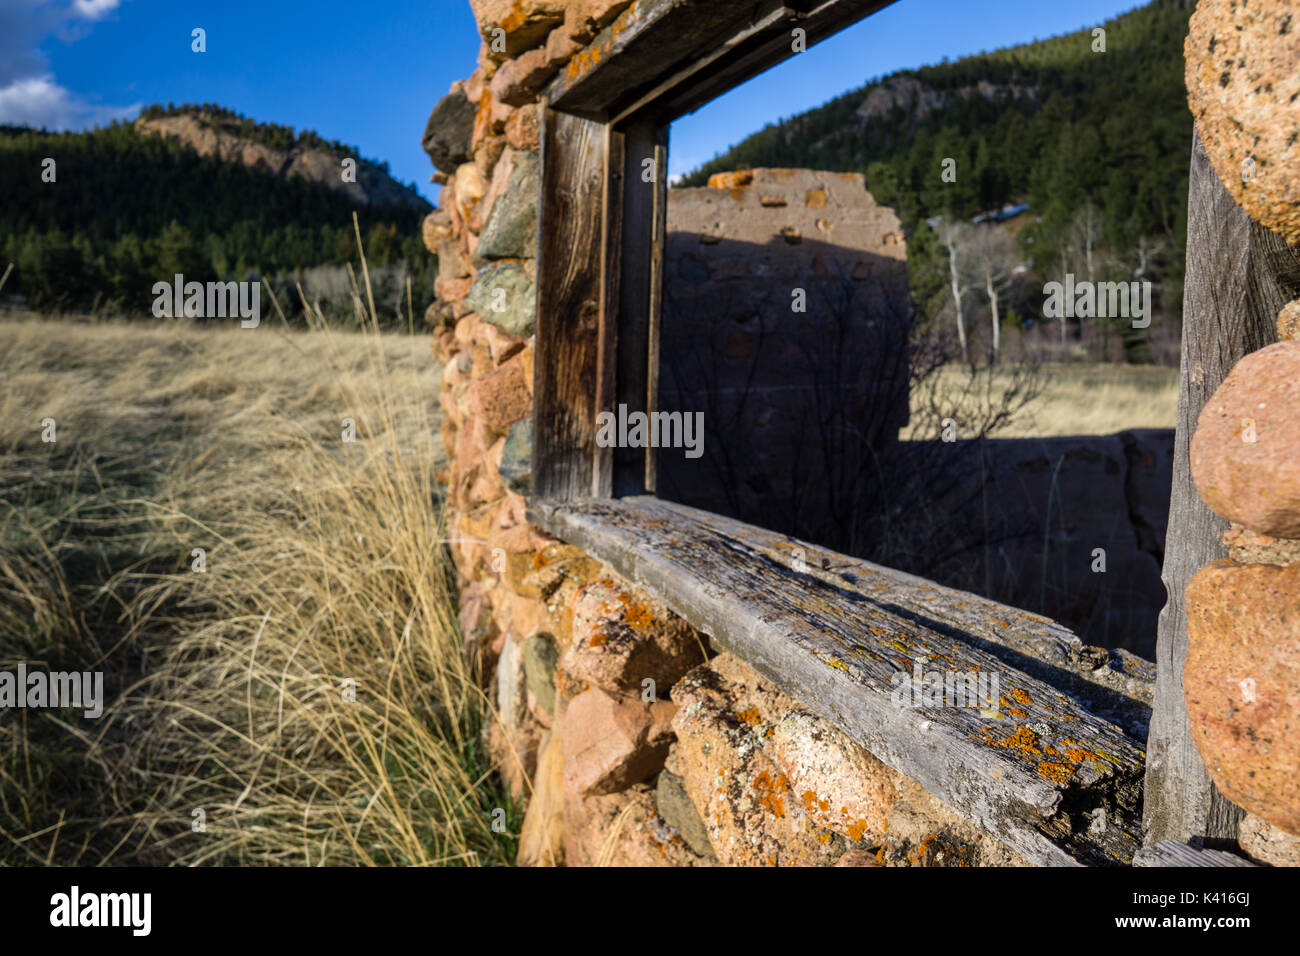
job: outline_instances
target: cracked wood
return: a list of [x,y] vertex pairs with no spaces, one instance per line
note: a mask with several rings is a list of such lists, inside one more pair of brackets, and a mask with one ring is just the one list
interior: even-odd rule
[[[1091,712],[1078,698],[1103,701],[1118,714],[1140,715],[1149,691],[1149,671],[1136,659],[1118,656],[1096,668],[1073,635],[1046,619],[713,514],[648,497],[561,503],[534,501],[529,519],[609,565],[651,593],[784,691],[823,716],[894,769],[915,779],[935,796],[1033,862],[1048,865],[1128,864],[1140,843],[1138,806],[1145,756],[1138,742],[1120,726]],[[899,675],[910,673],[919,660],[926,671],[997,675],[1001,693],[995,712],[968,707],[895,705]],[[1038,673],[1017,663],[1041,663]],[[795,560],[798,547],[808,568]]]

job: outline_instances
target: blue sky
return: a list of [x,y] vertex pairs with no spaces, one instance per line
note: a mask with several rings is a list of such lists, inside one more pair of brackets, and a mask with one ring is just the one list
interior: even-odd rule
[[[142,105],[157,102],[217,102],[258,120],[314,129],[324,137],[356,145],[366,157],[389,161],[394,175],[434,199],[437,188],[428,182],[432,169],[419,144],[428,112],[453,81],[468,76],[475,68],[478,38],[468,0],[260,0],[0,0],[0,121],[76,129],[135,114]],[[821,103],[876,76],[1093,25],[1136,5],[1134,0],[903,0],[675,123],[669,152],[674,176],[696,166],[767,123]],[[207,53],[191,52],[191,29],[206,29]]]

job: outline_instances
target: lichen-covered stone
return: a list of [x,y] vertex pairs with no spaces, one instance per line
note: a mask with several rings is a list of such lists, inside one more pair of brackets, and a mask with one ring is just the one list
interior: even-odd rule
[[775,760],[790,781],[792,794],[812,820],[855,841],[881,838],[885,830],[887,816],[897,799],[899,775],[862,748],[857,746],[823,719],[805,711],[793,711],[775,726],[770,745]]
[[521,338],[526,338],[533,333],[536,310],[536,286],[520,262],[513,260],[504,260],[479,269],[465,295],[465,306],[485,320]]
[[1286,305],[1280,310],[1277,321],[1278,336],[1280,340],[1291,340],[1300,339],[1300,299],[1296,299]]
[[1240,564],[1258,564],[1283,565],[1300,563],[1300,541],[1273,537],[1249,530],[1234,524],[1230,529],[1223,534],[1223,542],[1228,552],[1228,557],[1233,561]]
[[569,677],[607,690],[640,695],[649,688],[645,681],[653,681],[653,694],[663,695],[689,670],[707,657],[700,635],[691,626],[651,597],[612,578],[602,578],[574,592],[571,602],[574,613],[574,639],[561,658],[561,667]]
[[1255,219],[1293,243],[1300,243],[1300,20],[1293,0],[1202,0],[1192,16],[1185,45],[1186,79],[1190,107],[1213,169],[1240,205]]
[[1300,834],[1300,566],[1280,567],[1239,565],[1229,561],[1217,561],[1199,571],[1186,591],[1189,641],[1183,682],[1192,737],[1213,781],[1229,800],[1288,832]]
[[525,678],[528,688],[541,707],[548,712],[554,712],[556,694],[554,680],[559,654],[554,638],[543,632],[534,634],[526,640],[524,645],[523,662]]
[[673,725],[677,738],[667,769],[681,778],[687,793],[703,819],[711,846],[723,865],[831,865],[850,847],[845,837],[817,823],[803,808],[803,802],[770,752],[768,742],[777,725],[800,707],[796,702],[760,678],[742,662],[724,654],[688,673],[671,691],[679,707]]
[[511,425],[506,437],[498,472],[507,489],[516,494],[527,496],[531,487],[532,418],[526,418]]
[[713,861],[697,856],[679,835],[656,811],[654,790],[647,785],[638,785],[617,794],[593,796],[565,803],[565,861],[567,866],[651,867],[714,865]]
[[563,23],[568,0],[470,0],[479,31],[485,43],[487,57],[496,62],[515,57],[543,42],[552,28]]
[[[530,258],[536,256],[536,239],[539,163],[537,154],[512,149],[498,165],[494,175],[492,203],[484,225],[479,235],[476,255],[483,259]],[[505,181],[498,192],[497,187],[498,178]]]
[[540,107],[536,105],[525,105],[513,111],[506,122],[505,133],[508,145],[516,149],[535,153],[540,151]]
[[614,20],[631,5],[632,0],[569,0],[566,9],[564,28],[567,35],[578,44],[585,44],[596,36],[598,32]]
[[675,774],[665,769],[658,775],[656,787],[656,806],[661,817],[684,840],[694,853],[706,859],[716,860],[716,856],[710,843],[707,831],[697,809],[687,794],[683,780]]
[[1287,833],[1255,815],[1247,813],[1238,826],[1238,844],[1255,861],[1273,866],[1300,867],[1300,836]]
[[1202,410],[1191,445],[1191,469],[1199,494],[1214,512],[1257,532],[1280,537],[1300,537],[1300,341],[1280,342],[1241,358]]

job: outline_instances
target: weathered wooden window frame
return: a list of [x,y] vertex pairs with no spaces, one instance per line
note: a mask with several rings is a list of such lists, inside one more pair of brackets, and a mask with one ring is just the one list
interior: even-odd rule
[[[981,787],[957,779],[971,768],[928,764],[925,729],[877,732],[894,717],[870,694],[808,668],[808,657],[831,655],[780,603],[756,607],[739,628],[721,591],[763,572],[780,536],[655,499],[655,451],[599,448],[595,417],[603,410],[656,410],[659,318],[666,216],[668,124],[795,54],[793,29],[802,28],[807,48],[893,2],[889,0],[639,0],[579,54],[545,92],[542,107],[533,454],[529,520],[596,556],[654,592],[722,645],[742,631],[743,656],[769,679],[819,708],[841,728],[1036,863],[1121,862],[1137,845],[1117,857],[1114,844],[1075,834],[1076,846],[1051,835],[1060,818],[1078,817],[1079,792],[1044,793],[1042,804],[1016,800],[1015,793],[1043,789],[1007,763],[993,769]],[[1173,597],[1162,616],[1154,708],[1149,667],[1119,651],[1100,670],[1081,658],[1078,638],[1044,619],[964,594],[965,605],[1012,618],[1004,631],[984,627],[969,613],[934,614],[956,591],[922,596],[927,582],[858,561],[840,578],[815,568],[796,586],[842,593],[847,580],[855,600],[888,592],[880,620],[924,623],[935,633],[960,633],[960,653],[984,654],[1035,684],[1125,726],[1128,738],[1143,743],[1148,716],[1154,760],[1145,765],[1145,821],[1115,820],[1130,841],[1145,830],[1147,865],[1178,858],[1174,842],[1235,835],[1236,810],[1214,790],[1191,741],[1180,682],[1187,637],[1181,592],[1197,567],[1223,555],[1220,524],[1196,496],[1186,459],[1188,440],[1200,409],[1237,359],[1271,341],[1272,317],[1300,282],[1280,240],[1248,219],[1209,170],[1198,141],[1192,153],[1180,414],[1169,535],[1164,581]],[[680,537],[694,538],[700,557],[722,554],[725,561],[704,584],[668,556]],[[1226,865],[1236,858],[1204,854],[1201,865]],[[641,179],[647,160],[655,174],[651,185]],[[1131,788],[1131,772],[1111,790]],[[804,668],[793,680],[783,667]]]
[[[654,493],[654,450],[600,449],[596,443],[596,414],[625,404],[629,411],[654,411],[658,368],[658,334],[667,194],[667,140],[671,122],[795,54],[794,29],[799,28],[808,47],[887,5],[891,0],[639,0],[581,52],[548,88],[543,99],[541,195],[538,244],[537,333],[532,490],[534,500],[555,502]],[[653,182],[642,179],[649,160]]]

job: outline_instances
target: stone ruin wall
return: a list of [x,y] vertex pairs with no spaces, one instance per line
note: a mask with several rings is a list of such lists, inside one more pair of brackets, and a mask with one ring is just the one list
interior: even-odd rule
[[[437,330],[436,351],[442,362],[443,441],[451,462],[445,474],[451,551],[461,582],[460,618],[468,652],[480,656],[500,717],[487,730],[492,756],[516,797],[527,802],[518,861],[538,865],[998,865],[1023,861],[728,654],[714,655],[705,636],[592,558],[529,525],[525,516],[532,403],[539,90],[587,42],[630,4],[616,0],[496,2],[473,0],[482,34],[504,28],[507,53],[494,56],[485,42],[475,74],[454,86],[435,108],[423,141],[443,186],[440,208],[424,222],[424,242],[439,258],[438,298],[427,315]],[[875,239],[892,262],[903,261],[896,219],[887,218]]]
[[[451,552],[461,580],[460,618],[468,651],[480,657],[500,715],[488,730],[490,751],[515,796],[527,802],[518,860],[524,864],[771,865],[994,865],[1025,862],[727,654],[713,655],[704,636],[600,563],[529,525],[525,516],[531,419],[539,91],[586,43],[630,5],[624,0],[471,0],[483,36],[505,36],[504,54],[483,46],[477,70],[437,104],[424,139],[444,187],[440,207],[424,224],[425,243],[439,258],[438,301],[429,309],[444,370],[441,394]],[[1300,431],[1300,396],[1289,395],[1300,375],[1296,304],[1278,320],[1283,342],[1245,359],[1206,409],[1193,451],[1198,487],[1211,507],[1234,522],[1226,540],[1233,560],[1208,567],[1189,588],[1191,644],[1185,687],[1196,742],[1220,790],[1248,811],[1240,843],[1258,862],[1300,863],[1300,752],[1295,733],[1300,695],[1300,614],[1292,612],[1300,589]],[[1256,412],[1259,442],[1247,446],[1233,430],[1234,420]],[[1253,701],[1240,701],[1242,674],[1254,675]]]
[[908,417],[908,352],[906,251],[899,219],[867,193],[862,175],[787,169],[756,169],[712,176],[707,187],[669,189],[661,325],[659,407],[665,411],[702,412],[706,437],[701,458],[691,460],[675,449],[658,452],[660,496],[825,544],[823,526],[834,521],[832,488],[843,492],[866,448],[894,441]]

